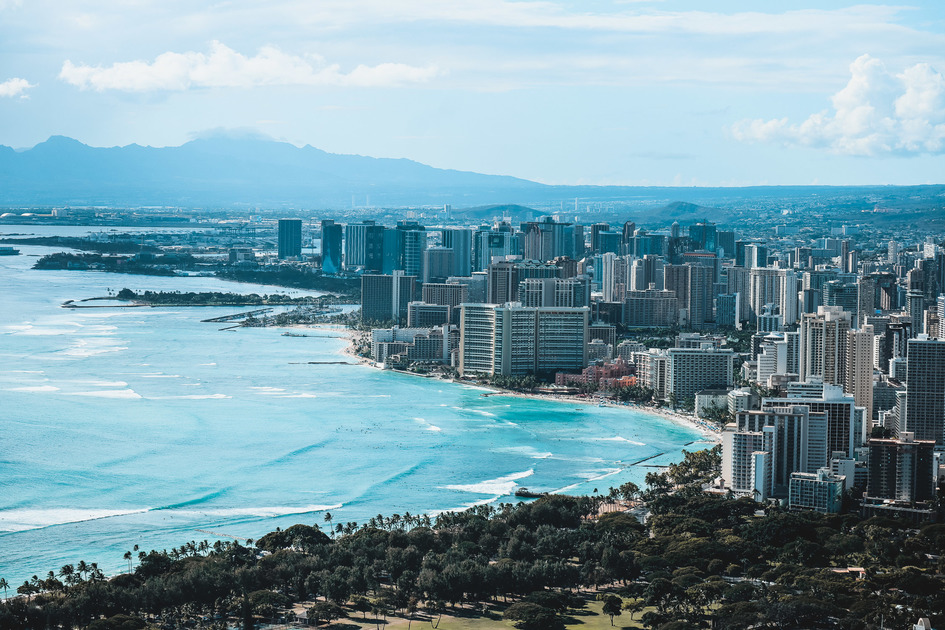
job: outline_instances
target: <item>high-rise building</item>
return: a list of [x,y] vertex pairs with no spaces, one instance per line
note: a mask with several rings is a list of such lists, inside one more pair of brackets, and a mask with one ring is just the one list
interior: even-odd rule
[[407,328],[430,328],[443,325],[449,323],[451,309],[448,305],[432,304],[420,301],[412,301],[408,303]]
[[345,226],[344,251],[344,267],[349,270],[360,269],[369,273],[380,273],[383,269],[383,248],[385,227],[372,220],[366,220],[359,223],[350,223]]
[[791,475],[788,502],[790,510],[798,510],[813,511],[830,514],[839,513],[842,507],[843,492],[845,484],[845,477],[832,473],[829,468],[823,468],[814,473],[796,472]]
[[689,237],[694,250],[703,250],[713,252],[717,251],[717,229],[715,224],[708,222],[700,222],[689,226]]
[[577,371],[586,366],[589,308],[532,308],[513,303],[504,305],[488,304],[461,304],[459,368],[460,374],[483,373],[487,374],[520,375],[552,371]]
[[859,310],[859,290],[858,283],[850,283],[839,280],[835,280],[825,283],[823,290],[824,293],[823,300],[823,306],[838,306],[850,314],[852,327],[856,327],[858,321],[856,316]]
[[908,340],[905,410],[900,419],[901,431],[912,433],[916,440],[931,440],[940,446],[945,445],[945,379],[945,341],[933,339],[921,333],[916,338]]
[[397,230],[402,233],[403,253],[403,270],[405,275],[423,278],[424,253],[427,248],[427,234],[424,227],[416,223],[403,221],[398,223]]
[[804,314],[801,320],[800,333],[800,380],[805,381],[817,376],[825,383],[844,386],[845,382],[846,352],[847,334],[850,329],[850,313],[837,306],[819,307],[817,314]]
[[611,302],[615,301],[616,282],[618,258],[613,252],[607,252],[595,257],[595,280],[600,286],[604,302]]
[[865,443],[869,420],[862,408],[857,408],[853,397],[844,393],[841,387],[826,384],[816,379],[810,381],[787,383],[787,397],[765,398],[762,402],[762,411],[792,405],[805,405],[814,413],[825,413],[827,418],[827,440],[824,451],[825,458],[834,452],[840,451],[850,456],[854,455],[854,449]]
[[777,306],[782,317],[785,325],[790,325],[797,321],[798,309],[798,284],[795,272],[791,269],[767,268],[752,268],[749,273],[748,298],[748,311],[749,320],[753,322],[767,304],[773,304]]
[[734,258],[735,252],[736,233],[733,231],[717,231],[716,235],[717,243],[717,248],[716,252],[720,258],[723,257],[731,259]]
[[798,404],[772,408],[762,411],[745,411],[736,413],[735,422],[726,425],[722,438],[722,476],[726,487],[738,494],[751,495],[758,491],[758,500],[765,500],[770,497],[787,498],[791,474],[795,472],[814,472],[827,464],[826,443],[827,421],[826,414],[811,412],[807,406]]
[[725,389],[731,387],[734,379],[734,351],[727,348],[718,350],[709,343],[700,348],[671,348],[667,350],[668,361],[667,396],[673,395],[679,403],[695,396],[696,392],[705,389]]
[[686,322],[691,327],[697,329],[702,328],[706,323],[715,321],[713,307],[714,298],[713,285],[715,272],[713,268],[698,264],[689,263],[682,265],[665,265],[664,270],[665,288],[674,292],[677,298],[679,308],[685,312]]
[[569,223],[559,223],[554,221],[552,217],[543,217],[541,221],[533,222],[526,222],[521,224],[521,231],[524,237],[524,255],[526,259],[535,260],[542,262],[549,261],[559,256],[564,256],[575,258],[581,256],[576,251],[576,236],[579,232],[583,243],[583,230],[577,230],[575,226]]
[[402,271],[396,271],[391,275],[382,275],[366,274],[361,276],[362,288],[362,320],[367,321],[381,322],[392,321],[399,325],[406,323],[409,302],[414,301],[416,285],[416,276],[405,276]]
[[897,439],[872,439],[868,440],[869,454],[869,479],[866,496],[870,498],[891,500],[909,503],[928,501],[934,498],[935,478],[935,467],[933,453],[935,445],[934,440],[924,440],[916,439],[911,432],[902,432]]
[[497,223],[491,228],[485,226],[480,228],[475,232],[474,241],[474,258],[473,271],[479,271],[486,270],[494,257],[520,256],[522,250],[519,234],[513,232],[511,226],[507,223]]
[[464,228],[449,228],[443,230],[442,237],[442,246],[453,250],[453,256],[454,270],[448,275],[455,276],[469,276],[472,270],[473,240],[473,234],[472,230]]
[[460,313],[459,305],[465,302],[469,302],[469,285],[457,283],[423,283],[421,289],[421,297],[423,302],[430,304],[444,305],[450,308],[449,317],[449,322],[458,325]]
[[[337,224],[334,220],[327,219],[321,221],[321,245],[322,267],[323,272],[332,274],[340,272],[342,267],[342,251],[344,228],[341,224]],[[282,221],[280,219],[280,234]],[[282,241],[280,237],[280,252]]]
[[278,224],[278,259],[284,259],[300,257],[302,249],[302,219],[279,219]]
[[629,327],[670,327],[677,324],[679,310],[677,297],[673,291],[656,289],[651,284],[651,288],[640,291],[628,291],[624,311],[624,322]]
[[723,293],[716,296],[715,306],[716,322],[720,327],[736,328],[740,324],[738,316],[740,303],[740,295],[737,293]]
[[450,248],[438,247],[434,247],[423,250],[423,282],[428,283],[435,283],[445,282],[446,278],[454,275],[454,250]]
[[864,325],[858,330],[847,330],[845,379],[844,389],[849,394],[853,394],[856,405],[866,409],[867,418],[872,418],[873,393],[874,351],[874,333],[872,325]]
[[563,279],[557,278],[528,278],[519,283],[518,301],[527,307],[573,307],[590,306],[590,288],[586,276],[579,276],[574,278]]

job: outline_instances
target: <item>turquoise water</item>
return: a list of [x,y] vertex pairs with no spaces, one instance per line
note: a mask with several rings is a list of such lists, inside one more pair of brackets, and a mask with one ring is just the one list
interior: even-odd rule
[[[331,510],[335,522],[364,521],[377,514],[427,513],[511,499],[515,487],[585,493],[641,478],[652,469],[630,464],[655,454],[669,452],[659,463],[678,458],[680,449],[700,434],[655,416],[620,408],[577,407],[570,403],[483,395],[479,388],[385,372],[359,365],[321,365],[308,362],[351,361],[341,352],[346,342],[329,330],[310,331],[318,337],[284,337],[280,329],[219,330],[226,324],[200,323],[201,319],[236,312],[238,308],[137,308],[61,309],[62,301],[104,295],[108,289],[201,290],[296,293],[279,288],[230,283],[210,278],[168,278],[29,269],[48,248],[21,246],[24,256],[0,258],[0,575],[13,584],[82,559],[113,573],[127,566],[121,555],[132,547],[168,549],[188,541],[230,536],[252,537],[299,522],[323,524],[324,510]],[[4,232],[35,230],[6,226]]]

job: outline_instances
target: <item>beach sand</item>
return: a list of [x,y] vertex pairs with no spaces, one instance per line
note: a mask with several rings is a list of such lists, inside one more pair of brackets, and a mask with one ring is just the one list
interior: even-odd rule
[[[706,442],[721,443],[721,430],[693,415],[654,406],[634,404],[624,405],[605,400],[604,406],[627,409],[658,416],[699,432]],[[593,395],[586,397],[573,395],[524,393],[507,390],[454,379],[444,379],[466,386],[476,387],[489,395],[497,395],[546,400],[597,406],[599,402],[598,397]],[[352,330],[342,325],[332,324],[317,324],[309,327],[331,330],[340,333],[339,336],[349,341],[342,353],[357,359],[359,363],[378,367],[376,362],[356,354],[355,343],[360,336],[368,334]],[[429,375],[398,371],[402,373],[430,378]]]

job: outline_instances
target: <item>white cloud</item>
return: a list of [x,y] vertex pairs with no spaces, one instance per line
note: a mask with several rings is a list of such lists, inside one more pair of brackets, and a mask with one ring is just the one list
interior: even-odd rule
[[787,118],[767,120],[743,120],[731,127],[734,138],[745,141],[778,142],[788,145],[827,148],[838,154],[869,156],[887,154],[945,154],[945,76],[927,63],[916,64],[897,74],[890,73],[881,61],[863,54],[850,65],[851,77],[847,85],[832,97],[832,109],[813,114],[800,124],[790,124]]
[[59,78],[82,89],[115,90],[134,92],[165,91],[178,91],[202,87],[235,87],[242,88],[272,85],[351,86],[358,87],[385,87],[427,81],[440,73],[435,66],[419,67],[396,63],[384,63],[374,66],[359,65],[347,74],[336,64],[327,65],[322,57],[312,56],[303,57],[287,54],[272,46],[262,47],[254,57],[248,57],[215,40],[211,45],[209,53],[191,52],[180,53],[167,52],[157,56],[153,62],[142,61],[120,62],[107,67],[75,64],[67,60],[63,65]]
[[29,98],[24,92],[28,89],[35,87],[35,85],[31,84],[26,80],[21,78],[12,78],[0,83],[0,97],[14,97]]

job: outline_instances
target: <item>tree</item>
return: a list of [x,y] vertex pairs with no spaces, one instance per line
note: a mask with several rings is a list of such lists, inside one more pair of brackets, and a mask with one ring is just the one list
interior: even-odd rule
[[334,537],[334,533],[331,526],[331,522],[333,518],[332,514],[330,512],[326,512],[324,515],[324,520],[328,525],[329,532],[331,533],[332,537]]
[[341,617],[343,611],[340,607],[333,603],[329,602],[320,602],[308,609],[307,614],[309,619],[315,619],[315,625],[319,625],[322,620],[328,622]]
[[4,598],[6,599],[7,595],[7,591],[9,587],[9,585],[8,581],[4,578],[0,578],[0,586],[4,591]]
[[373,607],[370,601],[366,597],[358,595],[352,598],[352,605],[353,609],[362,613],[362,619],[366,619],[366,613],[371,611]]
[[622,612],[623,600],[618,596],[611,594],[604,596],[603,603],[602,612],[610,616],[611,625],[614,626],[614,616],[620,616]]
[[531,602],[524,601],[514,604],[505,610],[503,618],[513,622],[513,626],[521,630],[548,630],[563,629],[564,625],[553,610]]
[[419,603],[416,597],[411,597],[408,601],[406,606],[405,611],[408,617],[408,630],[410,630],[413,618],[418,609]]
[[129,575],[132,571],[132,552],[130,551],[126,551],[123,556],[123,557],[128,563],[128,569]]
[[[445,608],[445,603],[441,600],[430,600],[425,603],[424,607],[431,615],[430,621],[432,626],[435,630],[437,628]],[[434,615],[436,619],[434,623]]]
[[640,612],[644,609],[646,605],[643,599],[635,599],[633,600],[627,600],[624,604],[624,609],[630,611],[630,619],[633,620],[635,613]]

